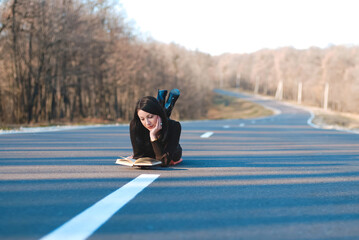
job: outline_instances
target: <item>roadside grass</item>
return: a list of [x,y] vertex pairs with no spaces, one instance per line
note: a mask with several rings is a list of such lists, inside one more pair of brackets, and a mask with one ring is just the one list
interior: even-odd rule
[[[211,101],[211,105],[207,114],[202,119],[218,120],[219,119],[243,119],[263,117],[273,115],[272,111],[258,104],[253,103],[242,99],[213,93]],[[19,129],[22,127],[49,127],[54,126],[83,125],[106,124],[125,123],[119,119],[118,121],[104,121],[96,119],[81,119],[76,121],[70,122],[63,121],[54,123],[48,123],[26,124],[18,125],[14,124],[10,125],[0,125],[0,130],[14,130]]]
[[208,111],[207,115],[207,119],[213,120],[220,119],[242,119],[263,117],[273,115],[272,111],[258,104],[243,100],[243,99],[217,94],[213,94],[212,100],[211,102],[211,106]]
[[[314,114],[314,118],[312,121],[314,124],[322,128],[344,129],[349,130],[359,131],[359,114],[347,113],[339,112],[328,110],[326,111],[321,108],[303,105],[299,105],[295,102],[291,101],[286,101],[289,103],[302,108],[312,111]],[[234,92],[246,92],[242,90],[238,91],[238,89],[232,88],[226,89]],[[262,97],[270,99],[274,99],[275,98],[265,95],[261,95]],[[247,92],[249,94],[254,94],[251,92]]]
[[119,124],[128,123],[119,118],[117,121],[101,120],[102,119],[89,118],[82,118],[80,119],[76,119],[73,121],[68,121],[66,120],[54,122],[42,122],[38,123],[22,124],[3,124],[3,126],[0,122],[0,131],[19,130],[22,128],[44,127],[52,127],[73,126],[77,126],[98,125]]
[[359,130],[359,115],[357,114],[343,113],[332,111],[326,111],[319,109],[315,108],[317,109],[312,109],[313,113],[314,113],[315,117],[313,120],[313,123],[319,126],[326,128],[339,128],[351,130]]
[[[211,104],[206,116],[201,119],[217,120],[222,119],[243,119],[263,117],[273,115],[272,111],[258,104],[238,98],[213,93]],[[332,111],[324,111],[323,109],[319,108],[301,105],[297,105],[294,101],[290,103],[312,111],[314,115],[313,123],[323,128],[333,128],[353,130],[358,131],[359,129],[359,114],[344,113]],[[22,127],[44,127],[57,126],[80,125],[108,124],[127,123],[120,119],[116,121],[104,121],[97,119],[81,119],[80,121],[68,122],[70,121],[65,121],[54,123],[21,124],[2,125],[0,124],[0,131],[13,130],[19,129]],[[236,92],[236,89],[227,89]],[[269,98],[268,96],[263,96]]]

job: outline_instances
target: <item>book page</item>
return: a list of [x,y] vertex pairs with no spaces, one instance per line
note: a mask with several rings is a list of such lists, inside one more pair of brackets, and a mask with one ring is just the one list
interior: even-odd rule
[[117,159],[115,163],[117,164],[129,166],[133,166],[135,161],[136,161],[136,159],[128,158],[121,158]]
[[141,158],[137,159],[134,163],[134,166],[153,166],[160,165],[161,163],[161,161],[151,158],[147,157],[143,157],[145,158]]

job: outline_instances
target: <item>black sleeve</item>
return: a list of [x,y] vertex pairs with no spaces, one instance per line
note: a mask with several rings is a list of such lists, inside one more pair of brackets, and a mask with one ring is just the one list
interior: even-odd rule
[[163,164],[163,165],[167,166],[172,159],[173,159],[173,155],[178,148],[181,132],[181,126],[179,122],[173,121],[169,126],[168,134],[166,143],[162,143],[158,140],[152,142],[152,146],[157,160],[161,160]]

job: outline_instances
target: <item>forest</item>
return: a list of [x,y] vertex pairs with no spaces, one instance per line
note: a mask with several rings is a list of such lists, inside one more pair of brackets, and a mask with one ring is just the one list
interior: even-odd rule
[[95,1],[57,0],[46,1],[38,0],[10,0],[1,3],[0,50],[0,111],[2,123],[30,123],[45,122],[54,123],[62,120],[75,121],[98,119],[109,121],[125,121],[132,118],[135,105],[139,98],[146,95],[156,95],[158,89],[180,88],[181,95],[173,114],[179,119],[195,119],[205,114],[213,77],[214,63],[210,55],[198,52],[188,51],[182,47],[174,44],[162,44],[151,40],[143,41],[133,33],[131,26],[127,26],[120,12],[116,11],[109,1]]
[[214,56],[197,51],[191,51],[177,44],[166,44],[150,39],[145,39],[126,22],[125,14],[118,10],[111,1],[101,0],[1,0],[0,5],[0,124],[19,124],[97,121],[125,122],[132,118],[136,101],[143,96],[150,95],[155,96],[158,89],[180,88],[181,96],[174,110],[173,117],[179,119],[197,119],[206,117],[214,88],[237,88],[259,94],[274,96],[280,99],[299,101],[303,104],[322,107],[324,103],[324,92],[329,93],[327,104],[329,109],[346,112],[359,113],[359,48],[355,46],[332,46],[324,49],[314,48],[299,50],[289,47],[274,49],[265,49],[249,54],[226,54]]
[[[289,47],[285,47],[277,49],[264,49],[251,54],[227,54],[220,56],[217,62],[217,67],[221,70],[220,78],[223,86],[228,87],[238,87],[252,93],[273,96],[280,100],[285,100],[294,101],[305,105],[326,108],[330,110],[341,112],[359,113],[359,47],[355,46],[331,46],[324,49],[314,47],[303,50],[299,50]],[[327,98],[327,102],[325,105],[324,98],[326,92]]]

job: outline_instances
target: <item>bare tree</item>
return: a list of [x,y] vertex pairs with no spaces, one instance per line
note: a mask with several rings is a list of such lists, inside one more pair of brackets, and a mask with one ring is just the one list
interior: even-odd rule
[[[359,66],[358,51],[359,47],[334,46],[326,49],[312,48],[305,50],[296,50],[292,48],[282,48],[274,50],[263,50],[250,54],[236,54],[219,56],[218,65],[223,67],[223,62],[230,71],[237,71],[241,76],[241,87],[249,91],[253,91],[259,83],[258,91],[273,96],[278,82],[282,82],[283,86],[283,95],[284,99],[295,100],[298,94],[298,86],[301,82],[303,89],[303,102],[310,105],[319,106],[323,106],[323,95],[326,82],[330,85],[328,107],[331,109],[340,111],[359,112],[359,102],[355,100],[358,96],[353,91],[359,84],[359,78],[356,73],[357,66]],[[226,82],[231,79],[225,79]],[[261,89],[261,86],[266,86]]]

